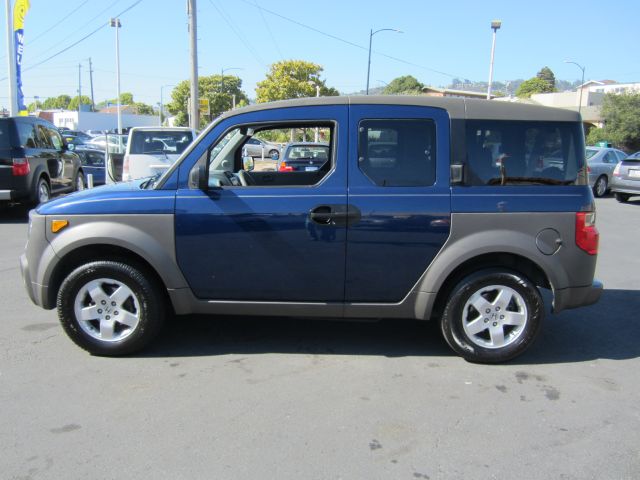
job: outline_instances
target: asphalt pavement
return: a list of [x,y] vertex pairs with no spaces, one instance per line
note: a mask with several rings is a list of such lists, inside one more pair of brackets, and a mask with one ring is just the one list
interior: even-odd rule
[[507,364],[492,366],[470,364],[451,353],[433,324],[407,321],[347,322],[269,318],[184,318],[172,321],[155,344],[141,355],[124,358],[91,357],[67,339],[53,311],[45,311],[31,304],[22,285],[18,264],[28,228],[25,209],[12,208],[0,212],[0,419],[0,478],[7,479],[514,479],[639,479],[640,473],[640,257],[637,246],[640,221],[640,200],[622,206],[610,197],[597,200],[601,245],[597,274],[607,289],[598,305],[547,316],[541,337],[527,354]]

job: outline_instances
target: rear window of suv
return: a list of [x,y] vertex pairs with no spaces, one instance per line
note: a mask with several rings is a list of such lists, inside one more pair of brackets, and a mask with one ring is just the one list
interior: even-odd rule
[[466,133],[467,165],[466,183],[472,185],[514,185],[519,184],[564,185],[575,184],[584,165],[584,150],[581,127],[579,124],[560,122],[474,121],[467,121]]

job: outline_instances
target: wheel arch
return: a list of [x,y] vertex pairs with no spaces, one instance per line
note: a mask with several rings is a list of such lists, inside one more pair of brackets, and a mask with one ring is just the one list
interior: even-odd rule
[[57,295],[63,281],[73,270],[84,264],[100,260],[119,261],[128,264],[140,270],[143,274],[148,275],[161,287],[162,293],[168,305],[171,305],[166,285],[162,277],[149,261],[140,255],[133,251],[124,247],[110,244],[93,244],[89,245],[84,245],[69,251],[64,255],[56,265],[50,276],[49,287],[47,291],[47,303],[53,307],[56,303]]
[[462,279],[476,272],[487,269],[503,269],[522,274],[540,288],[552,289],[552,285],[545,271],[535,262],[529,258],[522,255],[508,252],[493,252],[479,255],[466,260],[457,266],[444,280],[437,292],[432,311],[432,316],[439,317],[443,310],[447,300],[455,287]]

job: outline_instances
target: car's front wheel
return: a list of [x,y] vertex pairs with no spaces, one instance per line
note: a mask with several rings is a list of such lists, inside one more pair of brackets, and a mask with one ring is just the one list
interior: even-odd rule
[[543,303],[540,293],[534,284],[521,274],[505,270],[492,269],[479,271],[461,280],[450,295],[441,318],[441,327],[444,337],[452,349],[469,361],[483,363],[496,363],[506,361],[523,353],[534,341],[540,329],[544,313]]
[[273,149],[269,151],[269,155],[272,160],[279,160],[279,156],[280,154],[278,150],[274,149]]
[[95,261],[78,267],[66,277],[60,288],[57,299],[57,308],[60,321],[67,334],[77,345],[93,354],[111,356],[133,353],[142,349],[156,336],[162,326],[165,316],[165,302],[159,286],[138,268],[125,263],[110,261]]

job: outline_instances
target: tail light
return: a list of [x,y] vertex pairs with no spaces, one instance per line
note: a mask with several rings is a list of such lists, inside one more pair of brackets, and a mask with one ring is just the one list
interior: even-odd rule
[[595,255],[598,253],[599,233],[595,224],[596,216],[596,212],[578,212],[576,215],[576,219],[575,242],[578,247],[590,255]]
[[613,172],[613,176],[619,177],[620,176],[621,162],[619,162],[616,166]]
[[590,166],[587,166],[587,173],[591,173],[591,169]]
[[279,171],[284,172],[289,172],[294,171],[293,167],[288,165],[286,165],[286,162],[282,162],[279,167]]
[[30,165],[27,158],[13,158],[12,165],[12,176],[25,176],[29,174],[30,170]]

